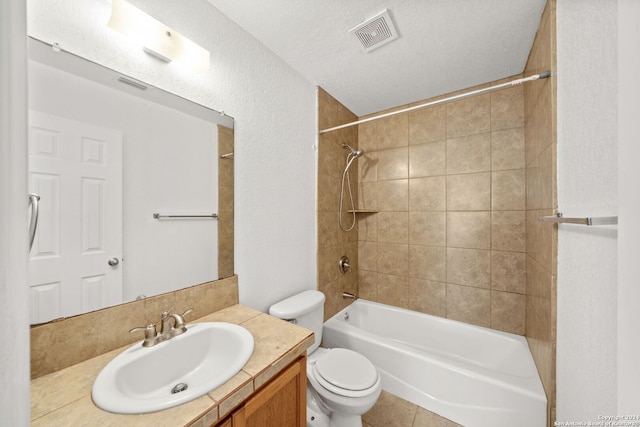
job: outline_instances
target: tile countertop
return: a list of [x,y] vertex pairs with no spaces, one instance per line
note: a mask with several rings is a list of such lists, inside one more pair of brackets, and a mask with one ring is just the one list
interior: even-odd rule
[[203,396],[179,406],[156,412],[136,415],[113,414],[100,409],[92,402],[91,391],[94,380],[103,367],[130,345],[109,352],[89,360],[49,374],[31,381],[31,426],[69,425],[78,426],[165,426],[169,427],[182,426],[207,427],[226,416],[235,407],[307,350],[314,341],[312,332],[241,305],[234,305],[191,322],[222,321],[239,324],[251,332],[255,341],[254,353],[241,371],[223,385]]

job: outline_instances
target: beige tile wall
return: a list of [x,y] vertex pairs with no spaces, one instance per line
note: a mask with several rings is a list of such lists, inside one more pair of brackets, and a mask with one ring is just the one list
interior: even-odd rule
[[380,212],[359,216],[359,295],[365,298],[414,310],[519,334],[525,333],[526,249],[524,96],[522,87],[514,87],[359,125],[358,144],[366,153],[359,161],[359,207]]
[[[342,176],[346,163],[347,151],[341,145],[345,143],[357,149],[358,139],[358,131],[356,127],[320,135],[318,151],[318,195],[317,208],[318,240],[318,289],[326,295],[325,312],[325,319],[338,312],[351,301],[341,298],[342,292],[357,293],[358,247],[358,226],[349,232],[341,231],[338,221],[338,211]],[[357,120],[356,116],[319,87],[318,92],[319,113],[318,120],[320,130]],[[338,267],[339,258],[344,255],[348,256],[350,263],[353,267],[351,273],[341,274]],[[352,181],[353,195],[357,206],[358,169],[353,164],[349,171]],[[351,215],[345,214],[343,218],[344,225],[349,225],[353,222]],[[345,188],[345,210],[348,203],[348,197]]]
[[[550,215],[557,211],[556,149],[557,145],[556,124],[556,78],[551,78],[530,83],[525,86],[525,112],[526,168],[527,190],[526,195],[527,217],[527,237],[526,324],[525,333],[549,401],[549,425],[553,425],[555,419],[556,373],[556,297],[557,253],[557,225],[536,222],[539,215]],[[525,74],[533,74],[549,70],[556,72],[556,33],[555,0],[549,0],[543,14],[536,38],[525,70]]]
[[[364,124],[359,127],[321,135],[319,149],[318,206],[318,287],[328,296],[324,316],[329,317],[347,304],[340,297],[341,291],[356,292],[364,298],[519,334],[525,333],[526,279],[526,214],[524,96],[522,87],[515,87]],[[337,216],[341,177],[346,155],[340,144],[345,142],[365,150],[365,155],[358,160],[358,173],[351,176],[358,189],[358,208],[379,212],[359,214],[357,232],[345,233],[338,229]],[[320,88],[318,97],[320,129],[355,120],[356,116]],[[337,261],[343,253],[349,256],[357,274],[342,276],[337,270]]]
[[[218,248],[218,278],[231,277],[234,273],[234,162],[233,157],[229,157],[223,158],[219,157],[218,162]],[[220,125],[218,125],[218,151],[219,155],[230,153],[234,153],[234,130]]]

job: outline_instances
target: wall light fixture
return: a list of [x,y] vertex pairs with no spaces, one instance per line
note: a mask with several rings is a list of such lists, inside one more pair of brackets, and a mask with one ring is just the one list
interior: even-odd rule
[[210,61],[210,55],[208,51],[129,3],[125,0],[112,0],[112,13],[108,23],[109,27],[127,36],[143,47],[144,51],[167,62],[175,61],[196,72],[203,73],[209,69]]

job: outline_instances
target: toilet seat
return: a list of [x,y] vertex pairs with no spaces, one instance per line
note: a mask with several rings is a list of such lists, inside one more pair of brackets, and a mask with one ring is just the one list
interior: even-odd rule
[[340,348],[336,348],[328,351],[317,360],[313,366],[312,371],[313,376],[322,387],[336,394],[347,397],[363,397],[371,394],[371,388],[375,386],[378,381],[378,372],[374,365],[366,358],[360,354],[351,350]]

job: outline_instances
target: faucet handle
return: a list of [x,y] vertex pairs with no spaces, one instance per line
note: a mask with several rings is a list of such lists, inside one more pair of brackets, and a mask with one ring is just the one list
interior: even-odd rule
[[129,333],[140,331],[145,331],[145,338],[141,346],[148,347],[153,345],[157,336],[156,324],[151,323],[144,327],[135,327],[129,330]]
[[174,329],[181,330],[184,332],[186,331],[186,324],[184,320],[184,317],[188,314],[192,313],[194,310],[192,307],[181,314],[175,314],[169,315],[174,318],[175,323],[174,324]]

